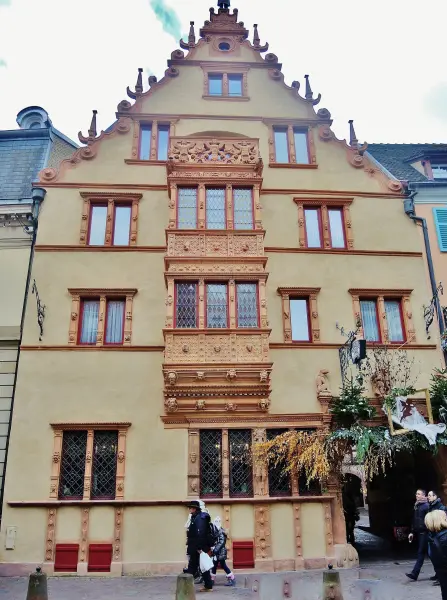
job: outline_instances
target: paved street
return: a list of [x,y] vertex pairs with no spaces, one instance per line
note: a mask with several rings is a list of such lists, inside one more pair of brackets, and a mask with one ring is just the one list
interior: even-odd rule
[[[130,578],[124,577],[119,579],[101,578],[84,578],[59,577],[49,579],[49,600],[123,600],[136,597],[140,600],[175,600],[175,578],[171,577],[147,578]],[[420,580],[414,583],[406,580],[404,573],[409,569],[409,563],[396,565],[388,563],[383,565],[375,563],[370,567],[364,567],[361,571],[366,574],[373,574],[381,577],[387,584],[387,598],[399,600],[403,599],[408,600],[441,600],[440,587],[433,587],[428,578],[433,574],[431,566],[427,561]],[[25,600],[27,589],[27,580],[23,578],[0,578],[0,600]],[[254,594],[241,588],[232,589],[223,587],[225,579],[221,576],[211,597],[217,600],[240,598],[254,598]],[[312,580],[315,584],[315,596],[305,600],[318,600],[321,589],[320,584],[322,576],[321,571],[303,572],[303,579],[307,581]],[[243,586],[244,578],[240,574],[239,583]],[[199,599],[203,594],[196,594]],[[351,578],[352,573],[346,580]]]

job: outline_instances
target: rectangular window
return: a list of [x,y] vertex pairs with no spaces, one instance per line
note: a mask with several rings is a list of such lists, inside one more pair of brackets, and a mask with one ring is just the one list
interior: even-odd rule
[[321,233],[321,218],[320,209],[316,208],[304,208],[305,222],[305,226],[307,246],[309,248],[322,248]]
[[297,164],[309,164],[308,139],[306,131],[294,129],[294,135],[295,155]]
[[372,342],[380,342],[380,333],[378,323],[377,302],[374,300],[360,300],[361,318],[365,340]]
[[175,290],[175,294],[176,298],[175,303],[175,322],[177,328],[197,328],[197,283],[181,282],[183,283],[176,283]]
[[157,153],[157,160],[162,161],[167,161],[168,157],[169,133],[169,125],[159,125],[158,128]]
[[[273,497],[287,496],[291,496],[291,482],[290,473],[285,473],[286,461],[277,462],[279,464],[269,463],[268,470],[269,495]],[[270,441],[282,434],[287,430],[276,429],[267,430],[267,441]]]
[[227,285],[225,284],[211,283],[206,285],[206,305],[207,327],[212,328],[224,328],[228,327],[228,302]]
[[431,167],[434,179],[447,179],[447,163],[431,163]]
[[106,307],[106,328],[105,344],[123,344],[124,323],[125,303],[124,300],[108,300]]
[[80,344],[96,344],[98,327],[99,311],[99,300],[82,300],[81,309],[81,323],[79,341]]
[[107,216],[107,205],[92,205],[90,215],[89,239],[88,244],[90,245],[103,246],[105,243],[105,239]]
[[385,300],[384,302],[388,331],[388,337],[390,342],[404,342],[404,331],[402,319],[401,304],[400,300]]
[[328,209],[329,229],[330,233],[331,247],[334,248],[346,248],[345,237],[343,219],[343,214],[342,209]]
[[228,96],[233,97],[242,96],[243,86],[242,82],[243,78],[242,75],[236,74],[228,75]]
[[225,188],[206,188],[206,225],[207,229],[226,229],[226,215]]
[[84,492],[85,460],[86,460],[87,431],[64,431],[63,436],[61,461],[59,481],[59,499],[82,499]]
[[208,78],[209,84],[209,96],[223,96],[223,75],[219,74],[210,74]]
[[178,229],[197,229],[197,188],[178,188],[178,208],[177,225]]
[[321,485],[318,480],[311,480],[308,484],[307,477],[305,473],[299,473],[298,483],[299,495],[302,496],[318,496],[322,494]]
[[116,205],[114,212],[113,243],[114,246],[120,245],[124,246],[129,245],[130,237],[131,210],[131,206]]
[[222,498],[222,432],[219,430],[200,430],[200,497],[205,498]]
[[253,202],[252,189],[246,188],[233,188],[234,223],[234,229],[239,230],[246,229],[244,230],[253,229]]
[[439,248],[441,252],[447,252],[447,208],[433,208],[434,220],[437,232],[438,242]]
[[152,128],[150,124],[142,124],[140,128],[140,141],[139,156],[140,160],[150,160],[151,154],[151,144]]
[[309,322],[309,307],[308,300],[304,298],[290,298],[290,318],[292,333],[292,341],[311,341]]
[[288,138],[287,129],[274,128],[275,161],[278,163],[289,163],[289,153]]
[[258,292],[256,283],[237,283],[236,286],[237,310],[237,326],[241,328],[254,328],[258,327],[259,320],[258,317]]
[[253,497],[253,481],[251,451],[251,430],[245,429],[237,430],[232,428],[229,432],[229,450],[230,458],[229,462],[230,478],[230,497]]
[[91,499],[115,499],[116,477],[117,457],[118,435],[118,431],[94,431],[92,477],[91,482]]

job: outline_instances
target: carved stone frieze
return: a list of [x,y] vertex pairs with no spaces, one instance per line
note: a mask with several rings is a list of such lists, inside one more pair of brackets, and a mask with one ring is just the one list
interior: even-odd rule
[[199,274],[203,273],[218,274],[223,274],[234,275],[234,273],[247,274],[262,274],[264,271],[264,264],[248,262],[250,263],[221,263],[209,264],[189,263],[189,264],[170,262],[168,269],[168,273],[189,274]]
[[270,511],[270,507],[267,505],[261,504],[263,505],[255,505],[255,553],[256,559],[266,559],[271,558],[272,553],[271,542],[271,532]]
[[124,508],[121,506],[117,506],[115,509],[114,539],[113,550],[113,562],[120,562],[122,555],[122,543],[121,545],[122,537],[122,532],[123,518]]
[[222,335],[199,333],[195,335],[178,333],[166,333],[165,363],[219,363],[244,362],[249,363],[268,362],[268,334],[238,334]]
[[55,538],[56,516],[56,508],[51,508],[48,510],[47,521],[46,535],[45,554],[45,562],[54,562],[55,544]]
[[168,232],[167,256],[172,257],[196,257],[201,256],[222,257],[264,256],[263,235],[258,233],[240,235],[232,233],[217,235],[202,233],[190,234],[192,233],[183,233],[177,232]]
[[258,140],[254,139],[241,139],[185,138],[171,137],[168,155],[168,159],[174,163],[192,164],[239,165],[255,165],[259,158],[259,151]]

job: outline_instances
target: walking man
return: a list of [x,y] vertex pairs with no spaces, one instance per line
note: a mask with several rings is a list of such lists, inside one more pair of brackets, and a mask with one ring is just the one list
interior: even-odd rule
[[[209,554],[211,549],[210,529],[210,514],[202,512],[199,501],[191,501],[188,506],[191,516],[191,522],[187,531],[187,553],[189,557],[188,567],[186,571],[194,576],[199,568],[200,562],[200,553],[205,552]],[[210,571],[207,571],[202,574],[204,583],[204,587],[199,591],[204,592],[211,592],[213,585]]]
[[416,535],[417,551],[417,560],[411,572],[405,574],[408,578],[414,581],[417,580],[424,561],[428,545],[428,535],[424,520],[426,515],[429,511],[429,506],[426,497],[426,491],[422,489],[418,489],[416,492],[416,501],[414,507],[413,519],[411,531],[408,538],[410,543],[413,542]]

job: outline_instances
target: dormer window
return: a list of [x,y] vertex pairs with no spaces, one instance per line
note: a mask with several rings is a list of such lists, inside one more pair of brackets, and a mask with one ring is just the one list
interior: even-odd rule
[[442,163],[431,162],[431,166],[433,177],[433,179],[437,180],[440,179],[447,179],[447,161]]

